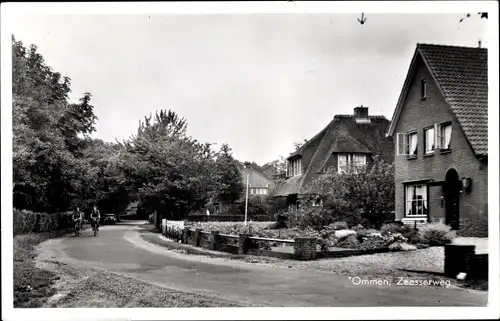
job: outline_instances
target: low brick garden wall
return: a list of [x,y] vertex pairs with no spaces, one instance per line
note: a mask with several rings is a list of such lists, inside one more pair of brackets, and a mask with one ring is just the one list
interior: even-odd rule
[[[287,259],[306,260],[313,260],[317,258],[317,240],[314,238],[297,238],[293,240],[263,238],[259,237],[252,237],[248,234],[232,235],[221,234],[217,231],[204,231],[200,229],[192,230],[185,226],[181,234],[179,230],[168,226],[163,226],[162,234],[167,237],[183,243],[215,251],[219,251],[234,254],[243,254],[265,256],[275,257]],[[289,247],[288,251],[276,251],[271,248],[273,244],[281,244]]]

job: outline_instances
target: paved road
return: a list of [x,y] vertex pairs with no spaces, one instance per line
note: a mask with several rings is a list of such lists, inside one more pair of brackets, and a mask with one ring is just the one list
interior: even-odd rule
[[139,221],[113,226],[103,226],[99,236],[95,237],[88,231],[79,237],[70,236],[50,243],[50,251],[57,260],[73,265],[83,265],[125,274],[148,282],[180,290],[207,294],[246,305],[302,307],[307,306],[319,306],[323,307],[340,306],[485,306],[487,302],[487,293],[455,288],[416,286],[398,286],[394,284],[382,286],[356,285],[346,277],[327,273],[313,272],[212,258],[203,258],[172,252],[144,241],[140,236],[141,227]]

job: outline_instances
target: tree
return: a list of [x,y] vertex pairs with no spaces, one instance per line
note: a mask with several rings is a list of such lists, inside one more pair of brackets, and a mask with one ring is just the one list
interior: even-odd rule
[[324,214],[330,216],[332,222],[342,220],[349,222],[351,224],[358,224],[367,219],[372,224],[378,224],[385,219],[386,215],[394,210],[394,165],[386,163],[378,157],[375,157],[371,166],[357,168],[353,167],[347,168],[345,172],[341,174],[332,171],[322,175],[309,186],[308,192],[310,200],[319,196],[323,201]]
[[308,140],[307,139],[303,139],[303,141],[301,142],[295,142],[293,143],[295,150],[293,151],[298,151],[304,144],[308,142]]
[[[65,210],[72,204],[82,183],[80,179],[86,175],[86,166],[85,161],[77,157],[68,147],[64,129],[75,119],[68,104],[68,95],[70,91],[70,79],[54,71],[46,65],[43,56],[38,52],[36,45],[31,45],[28,51],[20,41],[12,37],[12,45],[13,77],[12,81],[13,95],[13,188],[14,206],[20,208],[51,212]],[[87,115],[91,127],[96,120],[91,108]]]
[[243,192],[243,181],[238,166],[238,162],[232,157],[231,150],[227,144],[223,144],[215,162],[215,186],[214,197],[219,201],[226,204],[231,204],[240,198]]
[[286,178],[286,169],[287,163],[286,159],[282,156],[280,156],[279,159],[269,162],[263,165],[262,168],[264,173],[275,180],[281,180]]
[[154,118],[150,116],[140,122],[137,134],[124,143],[124,150],[119,157],[118,165],[125,178],[125,184],[132,194],[136,194],[144,205],[153,209],[157,212],[156,227],[160,227],[161,218],[181,219],[188,212],[202,208],[212,195],[215,173],[215,157],[210,144],[203,144],[186,135],[187,123],[185,119],[178,116],[175,112],[170,110],[157,112]]

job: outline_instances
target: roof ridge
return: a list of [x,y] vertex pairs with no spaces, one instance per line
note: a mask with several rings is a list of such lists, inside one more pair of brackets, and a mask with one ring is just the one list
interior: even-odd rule
[[423,43],[417,43],[417,48],[426,47],[426,46],[431,47],[439,47],[450,48],[469,49],[473,49],[478,50],[483,49],[481,50],[486,50],[489,48],[481,47],[464,46],[454,45],[443,45],[439,44]]

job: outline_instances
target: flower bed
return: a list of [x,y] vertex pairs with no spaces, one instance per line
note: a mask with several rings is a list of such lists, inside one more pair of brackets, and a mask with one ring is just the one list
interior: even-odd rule
[[[324,227],[319,231],[311,228],[301,229],[297,228],[285,229],[271,229],[273,222],[249,222],[246,227],[243,222],[187,222],[188,226],[191,230],[200,229],[205,232],[217,231],[224,236],[219,239],[221,243],[232,245],[238,245],[238,238],[223,237],[226,235],[236,236],[240,234],[248,234],[252,237],[289,240],[299,237],[315,237],[318,241],[319,248],[323,252],[327,252],[334,248],[341,248],[366,251],[387,249],[393,251],[406,250],[413,250],[430,246],[446,244],[450,242],[454,235],[449,232],[449,228],[442,224],[428,224],[417,231],[412,228],[393,223],[384,225],[380,230],[367,229],[360,226],[349,229],[345,222],[336,222]],[[182,234],[184,227],[184,221],[167,221],[167,229],[173,236]],[[279,241],[274,242],[253,240],[253,247],[261,249],[268,249],[276,247],[285,245]]]

